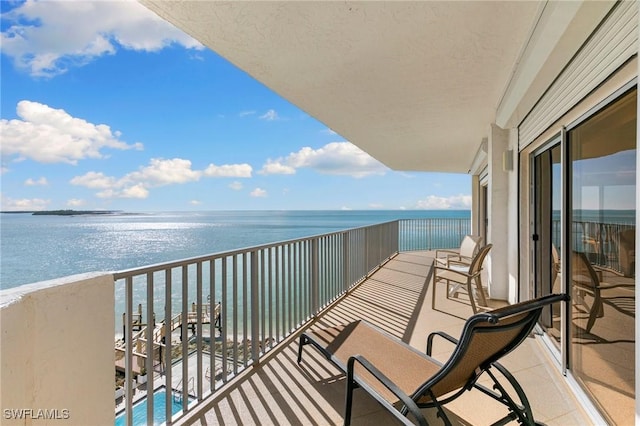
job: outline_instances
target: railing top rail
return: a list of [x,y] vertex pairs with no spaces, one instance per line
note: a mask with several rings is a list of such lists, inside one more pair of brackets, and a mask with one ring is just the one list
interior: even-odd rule
[[250,252],[263,250],[303,242],[315,240],[336,235],[341,235],[365,229],[369,229],[395,223],[415,221],[429,221],[434,220],[439,221],[445,219],[452,222],[463,221],[468,221],[468,218],[448,218],[444,217],[440,218],[435,217],[433,218],[404,218],[346,229],[320,234],[287,240],[280,241],[264,244],[208,254],[166,262],[131,268],[113,272],[115,281],[117,280],[129,277],[171,269],[197,263],[235,256]]

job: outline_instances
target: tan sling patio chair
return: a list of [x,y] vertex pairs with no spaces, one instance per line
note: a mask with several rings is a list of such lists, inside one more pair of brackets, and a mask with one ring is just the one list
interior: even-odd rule
[[438,264],[444,266],[449,266],[449,261],[451,260],[460,263],[469,264],[476,253],[479,247],[482,243],[482,237],[473,235],[465,235],[458,250],[442,249],[437,249],[435,255],[434,261]]
[[[298,356],[298,364],[302,359],[303,345],[311,344],[346,374],[346,401],[344,425],[350,424],[354,388],[361,388],[372,396],[404,424],[411,424],[408,414],[421,425],[428,425],[421,408],[436,408],[438,415],[447,424],[451,424],[443,407],[466,391],[476,389],[505,405],[508,413],[494,424],[504,424],[515,419],[519,424],[536,425],[530,405],[523,390],[511,373],[496,361],[520,345],[528,336],[537,322],[543,308],[549,304],[569,299],[565,294],[551,295],[488,312],[475,314],[466,321],[459,340],[443,332],[431,333],[427,339],[426,355],[393,336],[362,320],[337,327],[305,332],[301,335]],[[444,364],[431,357],[433,340],[438,335],[456,346],[449,359]],[[478,379],[485,373],[492,382],[491,389],[479,384]],[[509,386],[502,385],[506,379]]]
[[473,312],[476,313],[480,310],[485,310],[489,309],[488,297],[482,284],[481,275],[484,260],[492,247],[492,244],[488,244],[479,249],[469,264],[461,263],[450,261],[448,266],[444,266],[434,263],[433,280],[432,309],[436,310],[436,288],[443,282],[447,283],[447,298],[461,289],[468,293]]

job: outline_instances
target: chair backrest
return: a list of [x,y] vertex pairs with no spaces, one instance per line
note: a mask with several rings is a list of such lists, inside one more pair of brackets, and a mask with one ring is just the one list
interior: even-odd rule
[[585,253],[581,252],[573,251],[571,259],[571,268],[572,272],[571,279],[577,285],[595,288],[600,287],[600,281],[596,272],[587,257]]
[[470,264],[469,269],[469,274],[474,274],[482,270],[483,265],[485,257],[487,256],[492,247],[492,244],[487,244],[479,249],[473,258]]
[[478,248],[482,241],[482,237],[470,235],[466,235],[463,239],[460,246],[459,253],[462,256],[466,257],[471,258],[475,255]]
[[482,372],[490,367],[492,363],[498,360],[513,350],[523,342],[531,332],[539,318],[543,308],[552,303],[556,303],[569,298],[564,294],[546,296],[529,301],[507,306],[490,312],[475,314],[467,320],[458,343],[451,356],[443,365],[439,372],[434,375],[417,390],[412,397],[417,401],[421,396],[437,398],[452,391],[471,386]]
[[[470,263],[468,273],[471,275],[475,275],[480,273],[483,267],[483,264],[485,259],[492,247],[492,244],[488,244],[480,248]],[[478,298],[477,302],[482,306],[487,306],[487,299],[482,285],[482,281],[479,275],[474,278],[475,290],[474,294],[469,295],[470,298]],[[475,306],[474,309],[475,312]]]

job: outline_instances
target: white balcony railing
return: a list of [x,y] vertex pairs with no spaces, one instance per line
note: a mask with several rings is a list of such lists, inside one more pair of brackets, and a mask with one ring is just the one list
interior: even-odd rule
[[[121,340],[116,343],[116,364],[124,371],[124,383],[134,383],[136,375],[146,373],[148,395],[162,385],[167,392],[164,404],[165,417],[168,424],[197,407],[208,395],[224,386],[228,381],[260,358],[400,251],[458,247],[464,235],[470,233],[470,219],[419,219],[396,221],[321,235],[128,270],[115,273],[116,310],[124,311]],[[124,405],[125,424],[133,424],[134,390],[132,386],[125,386]],[[154,398],[147,398],[146,411],[148,423],[153,424]],[[176,413],[176,402],[181,413]]]

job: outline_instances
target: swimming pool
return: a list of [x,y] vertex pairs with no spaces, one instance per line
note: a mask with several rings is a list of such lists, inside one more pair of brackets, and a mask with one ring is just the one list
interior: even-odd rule
[[[167,395],[165,389],[154,391],[153,400],[154,420],[153,424],[158,425],[163,424],[166,420],[166,416],[165,403]],[[133,406],[132,418],[133,426],[142,426],[147,424],[147,398],[145,398]],[[125,413],[123,412],[115,417],[115,426],[125,426]],[[181,401],[172,400],[172,414],[175,414],[182,410],[182,405]]]

